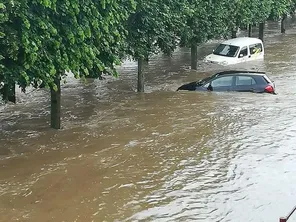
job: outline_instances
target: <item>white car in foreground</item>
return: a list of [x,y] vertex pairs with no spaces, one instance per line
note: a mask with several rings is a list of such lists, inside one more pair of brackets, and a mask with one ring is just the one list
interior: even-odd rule
[[263,43],[260,39],[247,37],[238,37],[240,38],[236,38],[225,41],[218,45],[218,47],[214,50],[212,54],[208,55],[204,60],[206,62],[216,63],[222,65],[228,65],[235,64],[243,62],[251,61],[260,59],[264,59],[264,48]]

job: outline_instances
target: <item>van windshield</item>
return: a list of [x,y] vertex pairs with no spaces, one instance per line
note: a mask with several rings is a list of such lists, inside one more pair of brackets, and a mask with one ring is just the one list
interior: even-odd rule
[[239,47],[237,46],[222,44],[221,44],[214,50],[213,54],[222,56],[231,57],[236,57],[237,54],[239,50]]

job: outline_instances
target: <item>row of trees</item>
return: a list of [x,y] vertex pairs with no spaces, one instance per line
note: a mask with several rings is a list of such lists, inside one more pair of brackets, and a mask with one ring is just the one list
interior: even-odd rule
[[[267,19],[285,19],[288,14],[295,11],[296,0],[156,0],[40,0],[3,0],[0,4],[0,83],[3,85],[0,90],[4,100],[9,100],[15,102],[15,85],[19,86],[24,92],[29,85],[36,88],[47,87],[51,92],[51,127],[60,129],[60,104],[61,80],[71,71],[78,79],[87,77],[100,78],[103,72],[117,76],[116,66],[125,58],[130,57],[138,61],[138,92],[144,92],[144,78],[142,70],[143,61],[147,60],[153,54],[163,52],[169,55],[180,45],[191,48],[192,58],[192,69],[196,69],[197,61],[197,46],[210,39],[233,36],[238,28],[250,27],[260,23],[262,30]],[[263,31],[260,36],[263,38]]]

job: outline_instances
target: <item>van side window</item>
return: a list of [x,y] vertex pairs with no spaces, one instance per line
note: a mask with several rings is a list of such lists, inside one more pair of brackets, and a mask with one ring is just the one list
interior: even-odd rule
[[254,44],[249,46],[250,48],[250,53],[251,55],[256,54],[262,52],[263,47],[261,43],[257,43],[259,44]]
[[244,57],[248,55],[248,48],[247,47],[243,47],[240,52],[239,54],[239,58],[240,58]]

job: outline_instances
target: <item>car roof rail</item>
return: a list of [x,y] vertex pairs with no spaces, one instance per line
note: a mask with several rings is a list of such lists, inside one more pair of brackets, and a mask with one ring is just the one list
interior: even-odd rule
[[243,73],[248,73],[253,74],[251,73],[258,74],[265,74],[267,73],[262,71],[246,70],[229,70],[227,71],[222,71],[215,74],[218,75],[224,75],[228,74]]

